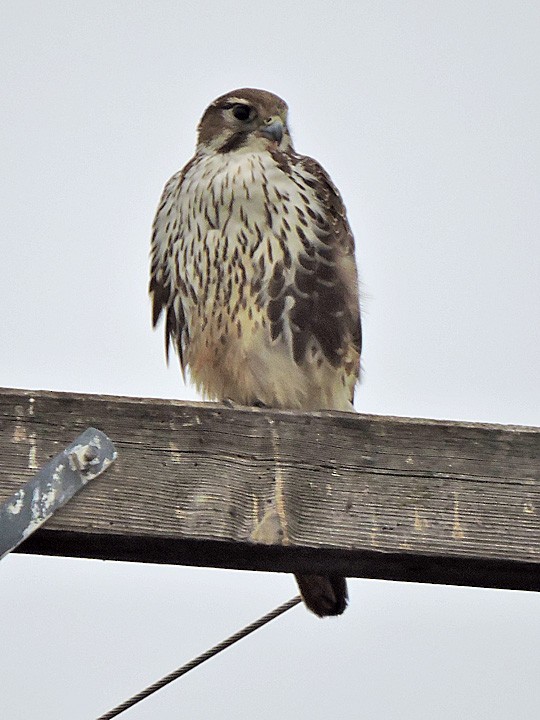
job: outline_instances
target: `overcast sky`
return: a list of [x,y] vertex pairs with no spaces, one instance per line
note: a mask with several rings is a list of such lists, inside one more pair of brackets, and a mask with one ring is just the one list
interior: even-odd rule
[[[0,384],[12,387],[193,399],[174,363],[165,368],[161,332],[151,332],[147,286],[150,225],[163,184],[192,156],[197,120],[214,97],[239,86],[271,89],[288,101],[296,149],[322,161],[343,194],[355,234],[362,283],[365,337],[364,378],[355,403],[361,412],[539,425],[540,309],[540,3],[515,0],[306,2],[36,1],[0,2],[0,228]],[[122,716],[127,720],[325,718],[537,720],[540,703],[540,599],[536,594],[352,580],[350,608],[342,618],[319,621],[300,607]],[[291,576],[20,556],[7,557],[0,565],[0,715],[7,720],[90,720],[297,592]]]

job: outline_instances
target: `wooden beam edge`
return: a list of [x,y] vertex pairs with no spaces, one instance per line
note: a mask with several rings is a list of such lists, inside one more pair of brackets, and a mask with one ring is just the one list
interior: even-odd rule
[[270,572],[303,573],[333,573],[351,577],[407,582],[530,591],[540,591],[540,562],[521,562],[492,558],[464,557],[362,550],[349,551],[326,548],[304,548],[257,544],[249,542],[231,542],[211,540],[167,539],[155,537],[129,537],[117,535],[50,530],[43,527],[17,549],[17,553],[132,562],[141,562],[141,556],[149,563]]
[[444,419],[373,414],[367,413],[334,411],[328,410],[307,412],[295,410],[249,407],[245,406],[232,407],[219,403],[204,401],[185,401],[177,399],[115,395],[105,395],[99,394],[31,389],[9,388],[0,387],[0,401],[3,396],[12,400],[17,397],[28,399],[37,397],[73,402],[117,403],[137,405],[151,405],[155,407],[176,407],[186,409],[190,408],[197,412],[214,411],[269,416],[297,418],[311,417],[320,418],[334,418],[385,423],[391,422],[397,424],[444,427],[457,426],[465,428],[503,430],[527,433],[540,434],[540,426],[481,422],[451,419]]

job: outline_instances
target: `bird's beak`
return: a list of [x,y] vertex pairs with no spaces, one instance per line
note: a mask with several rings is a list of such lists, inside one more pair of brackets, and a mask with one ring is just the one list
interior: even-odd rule
[[260,133],[264,136],[270,139],[275,141],[279,144],[282,139],[284,131],[284,126],[282,120],[279,118],[275,117],[269,119],[263,128],[261,128]]

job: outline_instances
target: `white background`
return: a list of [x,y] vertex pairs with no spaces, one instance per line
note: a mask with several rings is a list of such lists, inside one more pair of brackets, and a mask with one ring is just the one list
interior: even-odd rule
[[[540,6],[537,2],[392,0],[314,2],[24,1],[0,3],[0,244],[0,382],[4,386],[190,399],[196,396],[183,386],[177,366],[165,367],[161,332],[151,333],[147,289],[150,224],[164,182],[192,156],[197,121],[208,103],[225,91],[244,86],[264,87],[287,99],[296,149],[319,159],[342,191],[357,241],[365,335],[364,378],[356,402],[361,412],[540,425],[539,389],[540,235]],[[300,607],[122,716],[134,720],[273,718],[367,718],[421,720],[537,718],[540,701],[540,599],[534,594],[352,580],[350,609],[338,620],[317,621]],[[0,715],[7,720],[89,720],[297,592],[290,576],[22,556],[10,556],[0,565]]]

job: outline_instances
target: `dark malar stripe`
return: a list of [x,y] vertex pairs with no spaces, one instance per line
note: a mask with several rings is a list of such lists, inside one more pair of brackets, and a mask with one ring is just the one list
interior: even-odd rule
[[248,137],[249,133],[245,132],[240,132],[233,135],[218,149],[217,153],[224,154],[236,150],[245,145]]

